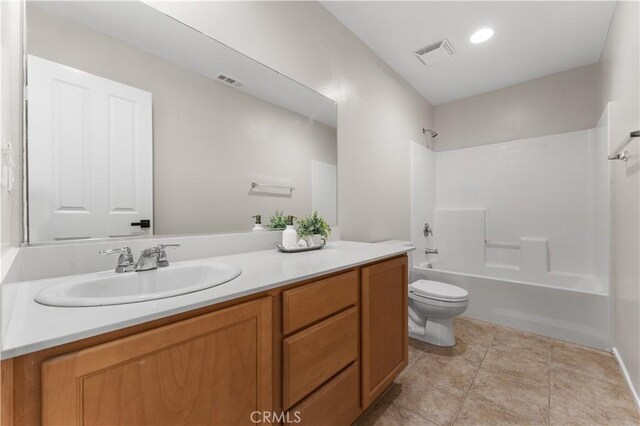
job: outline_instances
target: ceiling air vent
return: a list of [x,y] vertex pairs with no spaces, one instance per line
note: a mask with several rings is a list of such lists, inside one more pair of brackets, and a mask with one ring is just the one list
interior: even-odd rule
[[244,84],[240,82],[233,78],[223,74],[219,74],[217,78],[220,81],[233,86],[238,87],[239,87],[243,85]]
[[448,40],[444,39],[425,47],[418,50],[415,53],[418,59],[420,59],[427,67],[435,63],[439,62],[452,56],[455,52],[452,45]]

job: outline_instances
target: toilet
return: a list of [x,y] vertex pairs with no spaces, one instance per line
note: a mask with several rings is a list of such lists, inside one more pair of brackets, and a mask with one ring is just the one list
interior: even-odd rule
[[437,281],[423,279],[412,283],[409,287],[409,333],[410,337],[438,346],[449,347],[456,345],[452,319],[466,311],[469,303],[469,295],[465,289]]

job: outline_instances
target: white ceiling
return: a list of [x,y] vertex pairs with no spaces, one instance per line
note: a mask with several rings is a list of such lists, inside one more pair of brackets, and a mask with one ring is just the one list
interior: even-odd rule
[[[418,2],[390,1],[324,1],[323,5],[364,42],[380,57],[434,105],[442,104],[599,61],[616,2],[607,1],[487,2],[424,1]],[[414,55],[414,51],[444,38],[451,42],[456,52],[454,56],[429,67],[424,66]],[[482,44],[471,44],[469,38],[473,32],[482,27],[491,27],[495,32],[493,38]]]

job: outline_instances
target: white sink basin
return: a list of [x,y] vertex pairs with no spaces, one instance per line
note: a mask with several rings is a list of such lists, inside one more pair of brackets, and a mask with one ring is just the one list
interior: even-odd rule
[[173,264],[168,267],[144,272],[111,273],[99,273],[92,277],[72,278],[66,282],[43,289],[35,297],[35,301],[45,305],[67,307],[96,306],[126,304],[176,296],[194,292],[220,285],[234,279],[241,274],[241,269],[237,266],[224,263],[209,262],[207,263]]

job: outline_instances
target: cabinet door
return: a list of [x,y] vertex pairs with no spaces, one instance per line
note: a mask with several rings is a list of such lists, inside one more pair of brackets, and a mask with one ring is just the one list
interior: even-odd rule
[[362,388],[363,408],[365,408],[383,392],[386,388],[408,364],[408,284],[407,255],[366,267],[362,268],[362,355]]
[[250,414],[254,411],[270,411],[272,407],[272,347],[271,298],[267,297],[228,308],[48,360],[42,364],[43,420],[44,425],[106,425],[196,425],[220,425],[253,424]]

